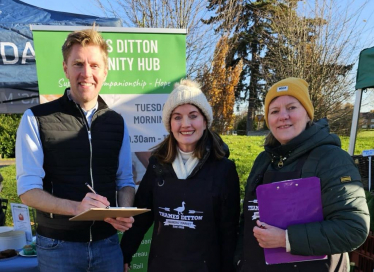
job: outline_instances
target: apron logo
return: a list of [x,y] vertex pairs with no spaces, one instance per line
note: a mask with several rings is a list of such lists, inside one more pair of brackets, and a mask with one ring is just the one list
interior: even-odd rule
[[248,211],[258,211],[258,209],[259,211],[258,206],[248,206]]
[[[185,204],[186,204],[183,200],[181,206],[174,209],[172,210],[178,212],[176,213],[178,214],[172,213],[166,213],[171,211],[170,207],[159,207],[159,210],[162,210],[166,212],[159,211],[160,216],[166,218],[165,222],[164,223],[165,226],[173,226],[173,228],[178,228],[183,229],[186,227],[193,229],[197,228],[193,221],[199,221],[203,220],[203,216],[201,215],[194,215],[197,214],[203,214],[203,212],[202,211],[190,210],[186,211]],[[189,215],[184,215],[184,213],[186,213]]]
[[173,210],[178,212],[178,215],[183,214],[184,209],[185,211],[185,205],[184,207],[185,203],[183,200],[182,205],[182,206],[175,209]]
[[250,203],[257,204],[257,205],[248,205],[247,208],[248,206],[248,211],[255,211],[252,216],[252,220],[255,220],[260,218],[259,216],[259,212],[255,212],[259,210],[258,207],[258,200],[256,199],[255,199],[253,200],[247,201]]

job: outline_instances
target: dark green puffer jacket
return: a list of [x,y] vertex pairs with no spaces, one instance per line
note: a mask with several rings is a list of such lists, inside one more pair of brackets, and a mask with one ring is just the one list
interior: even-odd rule
[[[295,170],[298,159],[306,153],[311,152],[303,167],[301,177],[307,177],[316,176],[320,178],[324,221],[320,222],[288,226],[288,234],[292,254],[301,255],[329,255],[352,251],[361,245],[367,237],[369,229],[369,214],[359,172],[349,154],[341,149],[340,139],[335,134],[330,134],[327,119],[321,119],[285,145],[279,145],[275,147],[265,146],[265,150],[256,159],[247,182],[246,191],[254,188],[256,178],[267,165],[266,171],[275,171],[286,172]],[[236,260],[240,260],[243,249],[244,216],[241,217],[239,242],[237,247]],[[282,168],[278,167],[278,163],[281,158],[284,164]],[[345,181],[342,177],[350,177],[351,181]]]

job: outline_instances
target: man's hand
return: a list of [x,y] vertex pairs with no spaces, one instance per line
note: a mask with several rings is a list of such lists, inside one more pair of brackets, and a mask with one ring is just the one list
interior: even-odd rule
[[122,217],[118,217],[116,218],[105,218],[104,221],[110,224],[116,229],[120,231],[124,232],[128,230],[132,227],[132,225],[134,222],[134,218],[132,217],[126,218]]
[[257,221],[257,226],[254,227],[253,230],[254,235],[258,242],[261,248],[275,248],[282,247],[286,248],[286,234],[285,230],[266,224],[258,220]]
[[97,194],[91,193],[87,193],[77,207],[76,214],[79,214],[88,210],[91,208],[105,208],[110,205],[110,204],[106,197]]
[[111,204],[105,199],[107,198],[93,193],[87,193],[84,198],[80,202],[56,197],[41,189],[36,188],[28,191],[21,195],[20,197],[23,203],[29,206],[44,212],[63,215],[74,216],[83,212],[91,208],[104,208]]

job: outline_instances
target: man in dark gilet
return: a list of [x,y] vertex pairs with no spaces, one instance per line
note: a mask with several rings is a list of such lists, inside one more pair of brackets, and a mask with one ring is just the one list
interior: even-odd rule
[[[118,239],[117,230],[126,232],[132,225],[134,218],[107,218],[103,221],[69,221],[70,218],[91,208],[103,208],[109,206],[132,206],[134,195],[134,183],[132,178],[131,157],[128,129],[122,116],[109,108],[99,94],[108,72],[108,47],[99,33],[93,29],[73,32],[69,34],[62,48],[64,72],[70,83],[64,94],[56,100],[33,107],[25,112],[17,132],[16,149],[17,183],[18,194],[24,204],[37,209],[37,252],[40,271],[123,271],[123,261]],[[86,184],[92,187],[91,192]]]

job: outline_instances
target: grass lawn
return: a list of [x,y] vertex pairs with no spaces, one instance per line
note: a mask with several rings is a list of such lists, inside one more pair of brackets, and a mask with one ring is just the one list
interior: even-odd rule
[[[242,196],[243,197],[245,185],[246,181],[255,159],[260,152],[263,151],[263,144],[264,136],[237,136],[225,135],[221,137],[228,145],[230,149],[230,157],[236,164],[236,165],[240,180]],[[10,203],[22,203],[17,195],[15,172],[15,165],[0,168],[0,172],[4,178],[3,190],[0,195],[3,199],[8,199]],[[372,149],[374,148],[374,130],[366,131],[359,132],[356,143],[355,155],[361,154],[363,150]],[[342,141],[342,149],[348,151],[349,137],[344,136],[340,137]],[[10,206],[9,204],[7,214],[6,225],[11,226],[12,224],[12,220],[10,210]]]

